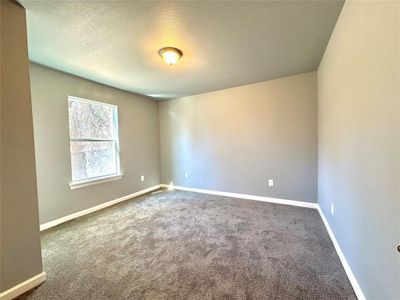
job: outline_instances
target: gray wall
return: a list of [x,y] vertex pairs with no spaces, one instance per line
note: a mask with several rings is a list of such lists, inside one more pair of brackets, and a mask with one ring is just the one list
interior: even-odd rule
[[25,10],[21,7],[7,1],[0,1],[1,21],[1,115],[1,187],[0,224],[1,230],[0,253],[0,293],[42,272],[39,230],[36,181],[31,99],[29,85],[28,56],[26,38],[26,29]]
[[[318,71],[319,143],[319,202],[352,269],[367,299],[400,299],[400,254],[395,250],[400,241],[400,115],[400,2],[368,2],[346,1]],[[331,202],[335,209],[334,215],[329,214]]]
[[[30,64],[35,143],[37,169],[40,220],[41,224],[64,216],[135,192],[159,184],[160,163],[159,154],[158,104],[154,100],[122,91],[60,72],[35,64]],[[68,104],[67,99],[69,95],[118,105],[121,168],[124,175],[122,179],[117,180],[71,190],[69,186],[71,179],[68,118]],[[145,175],[145,182],[140,181],[140,175]]]
[[[273,197],[311,202],[317,201],[317,104],[316,73],[312,72],[294,76],[203,94],[163,102],[159,103],[162,171],[162,182],[189,187]],[[274,187],[268,187],[267,179],[274,179]],[[190,176],[186,179],[185,172]]]

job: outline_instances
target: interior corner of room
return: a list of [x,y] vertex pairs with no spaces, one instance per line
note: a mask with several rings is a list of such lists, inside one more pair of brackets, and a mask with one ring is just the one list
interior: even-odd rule
[[400,299],[400,27],[400,1],[344,1],[188,2],[110,2],[1,0],[1,142],[0,299],[147,299],[243,299],[249,298],[314,299]]

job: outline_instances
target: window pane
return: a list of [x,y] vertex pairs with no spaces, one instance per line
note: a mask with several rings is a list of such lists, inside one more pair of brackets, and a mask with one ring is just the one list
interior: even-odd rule
[[94,103],[81,101],[71,98],[69,100],[69,116],[70,138],[75,139],[89,138],[94,139],[114,139],[113,126],[113,119],[115,106],[98,104]]
[[72,179],[75,181],[96,177],[109,175],[117,173],[116,151],[115,142],[111,141],[99,142],[91,142],[71,141],[70,145],[71,149]]

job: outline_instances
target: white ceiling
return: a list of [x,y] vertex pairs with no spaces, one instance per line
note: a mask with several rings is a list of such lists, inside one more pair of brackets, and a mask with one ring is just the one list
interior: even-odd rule
[[[318,66],[342,7],[343,1],[322,0],[316,1],[276,1],[254,2],[245,1],[187,2],[79,1],[39,1],[21,0],[22,5],[27,9],[28,25],[29,55],[32,61],[69,73],[125,90],[157,98],[172,98],[232,87],[315,70]],[[177,47],[185,53],[177,65],[170,67],[159,58],[158,50],[166,46]]]

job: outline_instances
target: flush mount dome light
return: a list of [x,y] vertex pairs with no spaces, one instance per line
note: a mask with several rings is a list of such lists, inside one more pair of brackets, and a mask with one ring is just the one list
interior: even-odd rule
[[172,65],[176,64],[183,54],[182,51],[176,48],[172,47],[165,47],[159,50],[159,54],[164,61],[168,64],[172,66]]

